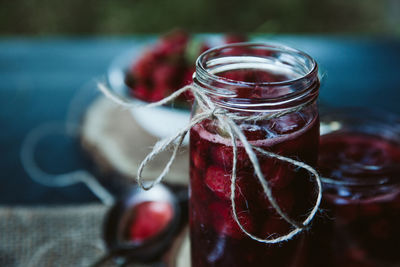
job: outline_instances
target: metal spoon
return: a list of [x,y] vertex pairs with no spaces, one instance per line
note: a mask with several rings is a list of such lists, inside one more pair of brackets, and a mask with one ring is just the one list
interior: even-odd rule
[[[158,184],[148,191],[145,191],[138,187],[134,187],[128,194],[128,195],[115,203],[106,216],[103,226],[103,238],[108,251],[106,254],[91,265],[93,267],[100,266],[113,258],[121,267],[130,262],[151,262],[158,259],[171,243],[172,239],[182,225],[182,205],[187,206],[187,190],[183,187],[174,189],[178,193],[178,197],[165,185]],[[146,202],[151,201],[169,203],[173,210],[173,217],[164,229],[154,236],[139,242],[127,241],[124,235],[129,219],[132,215],[133,208],[140,203]],[[156,266],[163,266],[162,262],[157,262]]]

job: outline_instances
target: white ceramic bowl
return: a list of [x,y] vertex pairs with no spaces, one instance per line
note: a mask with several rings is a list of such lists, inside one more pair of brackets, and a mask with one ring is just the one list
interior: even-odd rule
[[[133,108],[130,111],[133,117],[141,127],[154,136],[161,138],[169,137],[187,125],[190,119],[190,110],[174,108],[173,107],[161,106],[162,107],[146,108],[137,109]],[[135,60],[138,60],[145,47],[140,47],[138,46],[121,54],[113,60],[108,70],[108,82],[111,89],[118,94],[129,98],[138,103],[146,103],[134,98],[128,94],[129,88],[125,83],[125,78],[127,70],[134,64]],[[188,144],[188,137],[186,137],[184,143]]]

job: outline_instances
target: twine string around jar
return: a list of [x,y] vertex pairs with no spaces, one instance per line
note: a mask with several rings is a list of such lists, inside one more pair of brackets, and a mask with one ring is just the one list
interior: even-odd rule
[[[121,106],[128,108],[148,108],[161,106],[173,100],[186,91],[191,91],[202,112],[192,117],[188,125],[172,136],[161,140],[156,143],[152,150],[145,158],[140,165],[138,170],[137,177],[138,184],[145,190],[151,189],[155,184],[160,183],[168,172],[183,142],[184,138],[191,128],[205,120],[215,118],[229,135],[232,143],[233,155],[233,162],[230,188],[231,188],[230,200],[233,217],[238,226],[247,236],[256,241],[269,244],[278,243],[289,240],[306,228],[317,212],[322,198],[322,187],[320,177],[315,169],[303,162],[292,159],[251,145],[240,128],[234,121],[248,121],[267,120],[280,117],[300,110],[313,102],[310,101],[284,111],[274,113],[249,116],[244,116],[215,105],[211,100],[201,89],[192,84],[183,87],[158,102],[143,105],[135,103],[116,94],[103,84],[99,83],[98,88],[105,96]],[[270,236],[266,238],[260,238],[248,232],[240,222],[238,218],[235,201],[237,158],[237,138],[241,142],[254,168],[255,174],[271,204],[278,214],[287,222],[294,227],[290,232],[284,235],[274,238]],[[281,209],[272,193],[271,187],[263,175],[256,155],[254,150],[268,157],[289,163],[298,167],[304,169],[314,177],[317,187],[317,195],[315,204],[304,221],[298,222],[289,217],[289,215]],[[145,185],[142,180],[142,172],[146,165],[156,156],[167,149],[173,145],[172,154],[160,175],[150,183]]]

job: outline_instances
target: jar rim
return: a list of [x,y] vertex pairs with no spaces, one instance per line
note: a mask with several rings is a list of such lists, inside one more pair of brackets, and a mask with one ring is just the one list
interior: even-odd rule
[[[318,95],[319,88],[318,65],[314,59],[304,52],[284,45],[272,43],[247,42],[218,46],[210,49],[202,53],[196,61],[196,71],[193,76],[194,84],[202,89],[207,93],[224,99],[222,106],[237,109],[251,109],[254,111],[264,111],[267,109],[273,111],[281,110],[289,106],[296,106],[306,102],[315,100]],[[248,82],[226,78],[213,73],[211,67],[205,64],[210,63],[212,67],[225,67],[231,65],[237,66],[244,63],[251,65],[250,69],[257,69],[258,65],[263,68],[276,67],[279,71],[292,72],[297,77],[279,81],[272,81]],[[243,98],[237,98],[237,93],[234,88],[251,89],[258,87],[262,89],[281,88],[290,87],[289,92],[283,94],[260,96],[255,99],[250,103]],[[222,53],[236,48],[243,49],[247,52],[242,55],[226,55]],[[271,52],[271,55],[265,55],[257,54],[256,51],[260,51]],[[230,70],[241,69],[232,67]],[[232,99],[236,100],[229,102]]]
[[[269,86],[278,85],[288,85],[307,78],[314,75],[318,70],[318,64],[311,56],[304,52],[300,50],[284,45],[276,43],[248,42],[243,42],[239,43],[227,44],[214,47],[205,51],[197,58],[196,63],[196,72],[199,70],[204,74],[208,75],[210,79],[218,79],[219,81],[228,85],[235,85],[235,84],[243,86],[244,85],[252,86],[257,85],[265,85]],[[263,82],[250,82],[240,81],[234,80],[216,75],[208,71],[203,62],[206,56],[214,52],[229,48],[235,48],[242,47],[240,48],[249,47],[258,47],[267,48],[274,51],[278,51],[282,52],[293,53],[300,55],[308,59],[311,63],[311,67],[309,67],[307,73],[301,76],[296,78],[283,81]]]

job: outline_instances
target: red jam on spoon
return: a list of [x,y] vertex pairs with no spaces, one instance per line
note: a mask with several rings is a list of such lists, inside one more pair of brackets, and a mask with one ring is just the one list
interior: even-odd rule
[[155,236],[165,229],[165,228],[171,221],[173,217],[173,210],[172,205],[166,202],[152,201],[145,201],[134,206],[132,212],[133,216],[129,225],[128,233],[128,237],[130,241],[137,242],[142,242],[146,240]]

